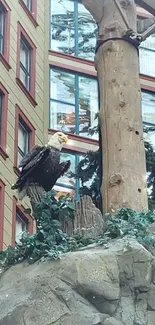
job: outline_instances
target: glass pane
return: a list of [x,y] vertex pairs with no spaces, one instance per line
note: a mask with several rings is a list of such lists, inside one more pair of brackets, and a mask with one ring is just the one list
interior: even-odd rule
[[26,131],[24,129],[21,125],[22,124],[19,124],[18,131],[18,146],[24,153],[25,149],[26,135]]
[[24,0],[24,2],[30,11],[32,11],[32,0]]
[[24,42],[25,41],[21,40],[20,47],[20,61],[27,71],[28,73],[30,70],[30,53],[31,51],[28,47]]
[[68,26],[73,28],[74,26],[74,1],[71,2],[70,0],[51,0],[51,22],[55,24]]
[[140,66],[140,73],[145,74],[150,76],[155,77],[155,50],[149,50],[140,48],[139,50]]
[[21,66],[20,68],[20,79],[22,83],[23,83],[27,90],[30,90],[30,76],[24,71],[23,70]]
[[75,106],[64,104],[62,104],[58,102],[53,102],[51,99],[50,108],[50,126],[48,127],[63,131],[64,132],[75,133]]
[[[151,131],[147,133],[145,132],[143,133],[144,139],[144,140],[148,142],[152,145],[154,150],[155,150],[155,131]],[[145,128],[149,128],[151,126],[149,126],[145,124]]]
[[78,4],[78,56],[79,56],[88,60],[94,60],[95,51],[96,41],[96,37],[98,29],[95,21],[92,16],[86,8],[82,4]]
[[16,232],[15,241],[18,243],[20,240],[22,236],[22,233],[27,230],[28,226],[27,228],[27,224],[21,217],[17,212],[16,215]]
[[[91,137],[88,133],[90,128],[97,126],[98,122],[98,120],[94,118],[96,117],[95,116],[98,111],[98,90],[97,81],[93,79],[88,78],[81,76],[79,76],[79,135],[86,137]],[[94,134],[93,138],[98,138],[98,135]]]
[[74,104],[75,106],[75,93],[74,78],[75,78],[73,74],[68,73],[58,70],[51,69],[50,91],[50,97],[53,99],[65,102]]
[[74,32],[75,34],[74,29],[70,29],[66,27],[54,25],[51,25],[51,49],[55,51],[62,52],[66,54],[73,55],[75,54],[75,49]]
[[140,47],[145,47],[146,48],[155,50],[155,33],[151,35],[146,39],[146,40],[141,43]]
[[79,181],[74,178],[75,177],[70,177],[70,172],[74,173],[74,174],[76,173],[76,169],[80,159],[83,157],[78,154],[71,153],[66,151],[63,151],[61,154],[61,161],[71,160],[71,166],[68,172],[62,177],[58,180],[56,185],[54,188],[58,193],[57,192],[57,197],[59,197],[61,195],[65,195],[70,192],[70,196],[75,197],[76,195],[76,199],[79,199]]
[[18,167],[21,162],[24,156],[24,154],[22,154],[19,152],[19,148],[18,150],[18,154],[17,165]]
[[155,124],[155,94],[153,93],[142,92],[142,114],[143,122],[146,122]]
[[0,7],[0,53],[3,54],[4,54],[4,37],[5,21],[5,10],[4,12],[3,8]]
[[51,3],[51,24],[52,22],[51,31],[51,50],[55,50],[69,54],[74,54],[74,25],[75,21],[74,16],[74,1],[72,2],[68,0],[63,0],[59,1],[57,0],[52,0]]
[[61,155],[60,160],[61,162],[69,160],[71,161],[71,165],[70,168],[66,174],[65,172],[65,175],[58,180],[57,183],[63,183],[64,186],[66,186],[66,185],[75,187],[75,179],[74,177],[70,178],[67,176],[70,175],[70,172],[75,173],[75,155],[73,154],[68,153],[64,152],[62,152]]

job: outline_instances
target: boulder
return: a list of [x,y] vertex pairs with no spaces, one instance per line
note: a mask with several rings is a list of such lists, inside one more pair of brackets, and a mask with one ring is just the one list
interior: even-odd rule
[[65,254],[55,261],[43,261],[30,265],[26,262],[13,266],[2,274],[0,280],[0,325],[86,325],[155,325],[155,293],[154,274],[155,265],[154,258],[149,252],[134,239],[125,238],[110,242],[107,246],[94,245],[78,251]]

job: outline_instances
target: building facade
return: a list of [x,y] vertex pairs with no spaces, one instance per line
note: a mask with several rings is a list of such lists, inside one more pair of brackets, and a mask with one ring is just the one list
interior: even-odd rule
[[18,166],[20,161],[27,151],[35,144],[42,144],[47,141],[48,99],[48,42],[49,38],[48,33],[48,21],[49,9],[44,0],[33,1],[17,0],[1,0],[0,3],[0,249],[4,249],[11,244],[13,245],[18,239],[18,234],[23,230],[28,229],[28,231],[33,232],[33,217],[24,213],[24,208],[28,206],[28,201],[24,201],[23,206],[18,205],[16,193],[11,190],[11,185],[14,183],[19,172]]
[[[93,60],[96,41],[97,26],[89,13],[82,4],[68,0],[0,0],[0,66],[1,70],[0,81],[0,249],[4,249],[7,245],[12,244],[19,240],[21,231],[26,229],[33,233],[33,217],[24,213],[24,207],[28,207],[28,200],[23,201],[23,207],[18,204],[16,193],[10,189],[17,176],[19,163],[25,153],[35,144],[41,144],[46,142],[48,136],[58,130],[66,132],[69,136],[69,140],[62,153],[62,160],[71,159],[71,171],[74,172],[82,156],[89,150],[96,150],[98,146],[98,135],[90,136],[89,132],[97,123],[95,117],[99,107],[97,78]],[[146,126],[155,125],[155,35],[151,35],[140,47],[140,74],[142,94],[142,113],[143,121]],[[66,175],[57,181],[55,188],[59,194],[69,193],[78,199],[79,181]],[[137,6],[137,15],[139,19],[152,17],[149,13]],[[155,135],[152,131],[147,137],[154,145]]]

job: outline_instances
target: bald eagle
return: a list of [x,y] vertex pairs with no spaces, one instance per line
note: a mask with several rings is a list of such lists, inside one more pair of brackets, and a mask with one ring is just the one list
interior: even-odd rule
[[16,189],[18,190],[19,200],[22,200],[26,195],[32,200],[36,202],[41,201],[41,198],[39,194],[39,190],[40,188],[47,192],[51,190],[59,177],[63,176],[65,172],[69,169],[70,165],[70,160],[60,163],[60,152],[64,143],[68,142],[68,137],[60,131],[52,135],[49,141],[46,146],[41,146],[37,145],[32,148],[32,150],[27,153],[22,160],[19,166],[21,169],[20,174],[15,184],[11,187],[13,190]]

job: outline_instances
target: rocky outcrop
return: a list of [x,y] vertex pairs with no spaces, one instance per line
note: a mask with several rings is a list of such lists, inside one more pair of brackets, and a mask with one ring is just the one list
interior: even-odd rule
[[110,243],[108,247],[98,246],[90,246],[77,252],[69,253],[64,255],[59,259],[55,261],[40,262],[30,266],[26,263],[19,264],[12,267],[7,271],[2,274],[0,281],[0,325],[109,325],[155,325],[155,261],[152,255],[133,239],[122,239]]

